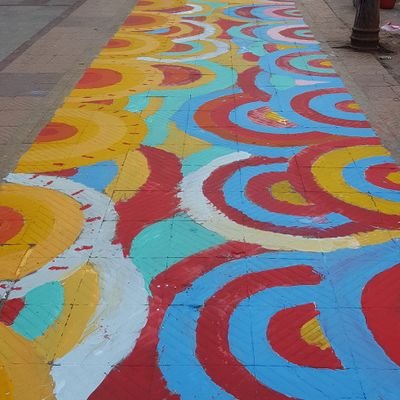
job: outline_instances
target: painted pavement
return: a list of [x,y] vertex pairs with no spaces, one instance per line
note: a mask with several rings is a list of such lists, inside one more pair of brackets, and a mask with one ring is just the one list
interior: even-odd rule
[[345,399],[398,400],[400,396],[400,275],[399,254],[400,172],[314,38],[293,1],[142,0],[93,63],[0,189],[0,288],[2,299],[0,317],[0,399],[32,400],[43,399],[81,400],[247,399]]

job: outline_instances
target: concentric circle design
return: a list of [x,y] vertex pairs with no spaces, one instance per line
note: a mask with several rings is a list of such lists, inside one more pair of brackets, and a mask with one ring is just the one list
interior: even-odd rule
[[[193,113],[193,127],[189,125],[190,132],[201,138],[210,138],[210,134],[215,134],[214,142],[223,144],[221,140],[228,141],[237,149],[237,143],[245,145],[240,149],[253,151],[257,154],[263,154],[263,147],[294,147],[340,139],[333,133],[324,132],[323,128],[318,126],[307,128],[300,127],[291,117],[286,117],[286,112],[275,112],[267,106],[267,102],[258,101],[252,96],[245,94],[235,96],[226,96],[213,100],[208,101]],[[258,147],[259,151],[252,150]]]
[[[305,88],[293,86],[285,87],[276,95],[268,84],[268,79],[274,78],[255,66],[239,74],[238,81],[239,90],[233,94],[226,93],[210,94],[190,101],[189,112],[189,125],[182,117],[182,113],[177,113],[175,119],[179,127],[194,136],[218,145],[222,145],[260,155],[268,154],[269,148],[281,148],[275,154],[291,154],[283,150],[293,147],[292,154],[297,151],[296,147],[340,140],[345,136],[351,137],[362,136],[369,137],[374,135],[364,115],[359,112],[350,94],[344,88],[326,88],[315,89],[313,85]],[[293,76],[300,79],[305,77],[296,72]],[[338,109],[345,106],[346,110],[342,111]],[[296,79],[291,78],[294,83]]]
[[107,44],[100,54],[100,58],[105,58],[113,60],[132,60],[133,57],[142,56],[149,56],[170,50],[174,45],[172,41],[168,38],[160,36],[150,36],[140,32],[134,33],[130,33],[117,33]]
[[[295,190],[292,181],[300,178],[286,173],[287,163],[262,158],[253,157],[242,161],[236,162],[217,168],[203,183],[203,193],[211,203],[231,220],[256,229],[284,234],[318,238],[343,236],[357,232],[362,227],[352,224],[350,220],[339,215],[330,214],[328,209],[322,204],[315,204],[308,202],[306,198]],[[234,198],[237,190],[243,191],[243,196],[235,202]],[[296,186],[301,185],[299,181]]]
[[4,244],[10,240],[21,231],[24,225],[24,216],[16,210],[11,207],[5,206],[0,206],[0,243]]
[[335,105],[338,110],[346,112],[359,113],[363,113],[359,104],[352,100],[343,100]]
[[268,36],[269,36],[276,41],[280,42],[284,42],[300,44],[318,44],[307,25],[298,24],[288,25],[281,25],[276,27],[270,28],[267,32]]
[[265,12],[264,10],[265,15],[269,16],[275,19],[283,18],[285,20],[300,20],[302,19],[302,15],[300,11],[294,7],[284,6],[275,6],[277,7],[272,6],[272,7],[265,8]]
[[108,110],[106,105],[86,104],[78,107],[72,106],[65,106],[58,110],[52,121],[40,133],[37,140],[25,155],[21,158],[17,167],[17,172],[35,173],[65,170],[81,166],[94,164],[100,161],[112,159],[130,150],[137,148],[146,133],[146,125],[140,116],[124,111]]
[[395,190],[400,191],[400,167],[396,164],[389,162],[387,163],[380,164],[375,164],[365,168],[364,171],[365,177],[367,181],[376,187],[379,192],[379,188],[384,189]]
[[[326,124],[341,127],[348,127],[362,129],[370,128],[370,124],[366,120],[364,115],[359,113],[356,107],[353,108],[349,107],[346,111],[347,113],[352,111],[353,113],[351,117],[347,114],[342,117],[338,117],[340,107],[343,103],[343,101],[352,101],[351,97],[346,89],[322,89],[307,91],[296,96],[290,101],[294,111],[304,117],[317,123]],[[339,108],[335,105],[339,103]]]
[[[6,184],[0,187],[0,245],[0,280],[15,280],[35,272],[48,262],[57,256],[74,243],[81,231],[83,224],[83,215],[81,209],[81,205],[72,199],[57,192],[43,188],[32,188],[14,184]],[[36,217],[40,213],[41,218]]]
[[[263,291],[279,286],[314,285],[320,283],[320,277],[308,266],[297,266],[277,270],[254,272],[241,276],[235,277],[217,290],[212,297],[206,300],[197,321],[196,338],[196,355],[201,365],[212,378],[213,382],[237,398],[249,398],[255,396],[274,399],[290,399],[283,394],[273,390],[265,383],[255,376],[254,372],[245,367],[246,360],[238,356],[237,341],[240,333],[236,331],[238,315],[242,315],[239,305],[248,297],[253,298]],[[220,367],[224,364],[229,365],[232,369],[237,369],[236,374],[238,379],[230,380],[227,375],[229,370]],[[164,326],[166,330],[170,330],[172,315],[168,312]],[[226,305],[223,313],[214,312],[222,302]],[[209,335],[210,329],[214,330],[214,335]],[[165,337],[161,335],[161,346]],[[248,343],[244,343],[243,347],[248,348]],[[197,290],[195,285],[193,291]]]
[[[196,393],[201,397],[217,397],[228,394],[239,399],[264,398],[268,399],[311,398],[323,395],[328,397],[332,390],[331,379],[343,382],[336,390],[339,397],[363,393],[357,382],[358,371],[344,366],[352,364],[352,356],[346,352],[345,334],[336,309],[331,311],[329,306],[335,303],[335,294],[323,273],[324,265],[335,275],[352,258],[352,252],[338,252],[335,257],[328,257],[323,263],[324,257],[302,253],[306,258],[302,264],[293,264],[292,256],[299,257],[298,253],[268,253],[248,258],[226,262],[222,261],[216,266],[202,264],[202,273],[182,288],[178,288],[173,300],[167,308],[159,333],[158,353],[159,365],[170,391],[183,397],[190,392],[193,385],[201,383]],[[177,358],[187,365],[195,366],[186,380],[180,379],[179,366],[174,362]],[[356,309],[347,322],[351,325],[351,333],[355,332],[353,325],[362,314],[360,309]],[[369,339],[364,337],[350,338],[352,344],[358,341],[360,348],[365,349]],[[180,281],[175,270],[168,281],[171,285]],[[286,345],[276,346],[277,336],[286,341]],[[372,374],[363,369],[363,379],[368,379]],[[372,365],[365,356],[362,365]],[[395,376],[388,380],[390,385],[395,385]],[[321,310],[316,309],[313,302],[321,305]],[[315,364],[307,368],[302,367],[308,363]],[[359,327],[362,333],[366,333],[365,327]],[[306,385],[310,378],[315,384]],[[156,291],[159,295],[166,288]],[[296,354],[296,348],[304,348]],[[339,350],[342,360],[336,355]],[[381,355],[378,359],[382,361],[385,357]],[[357,352],[357,360],[362,359]],[[362,255],[366,258],[371,252]],[[360,294],[357,288],[355,295]],[[176,346],[171,346],[173,340]],[[288,378],[292,384],[287,384]]]
[[78,129],[71,125],[61,122],[54,122],[49,123],[43,128],[39,134],[36,139],[36,143],[43,143],[60,141],[71,138],[78,133]]
[[[136,374],[124,389],[138,387],[138,393],[145,393],[149,383],[157,384],[157,398],[191,395],[193,385],[197,385],[196,395],[200,398],[230,396],[241,399],[249,399],[262,396],[269,399],[310,398],[331,395],[332,381],[343,383],[336,389],[339,397],[362,395],[363,389],[359,386],[360,372],[363,379],[375,382],[382,378],[381,371],[371,368],[376,361],[385,364],[386,357],[375,343],[371,342],[366,325],[358,322],[364,318],[360,307],[356,307],[365,283],[393,263],[394,255],[387,251],[391,247],[385,245],[380,248],[385,254],[378,265],[371,256],[376,249],[338,251],[325,255],[290,252],[267,252],[261,255],[254,247],[236,242],[229,242],[222,246],[210,249],[199,256],[192,256],[176,264],[155,279],[151,288],[156,300],[152,304],[149,321],[144,329],[135,353],[136,358],[130,358],[117,374],[124,374],[125,367],[144,357],[151,362],[154,369],[151,375],[138,365]],[[365,276],[356,283],[348,275],[365,270]],[[181,379],[182,367],[176,360],[191,368],[185,380]],[[108,382],[93,398],[98,398],[113,386]],[[338,293],[346,312],[338,312],[336,308]],[[395,374],[386,380],[392,389],[397,386]],[[348,347],[349,342],[360,346],[353,356]],[[362,367],[359,371],[347,367],[355,362]],[[337,292],[331,287],[331,278],[335,281]],[[124,388],[116,387],[117,394],[123,393]],[[352,335],[345,341],[347,329]],[[345,318],[346,332],[341,319]],[[362,258],[354,262],[356,254]],[[342,274],[345,268],[349,274]],[[243,253],[235,253],[241,248]]]
[[337,75],[333,68],[331,63],[325,54],[318,52],[306,52],[298,53],[294,52],[294,53],[285,54],[277,58],[275,62],[276,66],[287,72],[301,74],[308,76],[329,77],[337,77]]
[[[53,181],[42,175],[11,174],[6,179],[11,182],[18,182],[6,186],[5,191],[16,192],[14,196],[10,195],[10,201],[19,212],[19,204],[36,209],[26,211],[27,218],[38,213],[43,219],[32,219],[29,235],[25,230],[23,237],[32,247],[32,255],[27,251],[23,256],[24,262],[18,264],[18,276],[10,281],[1,285],[11,286],[8,299],[17,299],[29,294],[33,289],[51,286],[58,281],[70,278],[74,272],[79,276],[72,284],[73,296],[66,298],[66,315],[61,313],[59,318],[67,317],[64,321],[57,320],[67,337],[60,343],[60,332],[53,333],[58,327],[56,322],[47,331],[45,337],[38,335],[35,351],[50,357],[53,363],[55,359],[59,365],[51,370],[52,387],[62,398],[77,391],[78,397],[87,398],[111,370],[110,358],[118,363],[133,347],[147,317],[146,293],[142,276],[138,273],[132,261],[123,257],[121,246],[113,243],[116,228],[117,214],[108,197],[85,186],[66,179],[60,178]],[[36,308],[39,301],[41,313],[33,312],[41,318],[54,320],[53,314],[43,315],[47,307],[41,306],[42,302],[51,307],[57,306],[56,299],[49,296],[32,303]],[[79,274],[83,263],[87,263],[91,257],[95,268],[95,273],[85,270],[85,277]],[[128,306],[135,310],[135,318],[126,324],[125,313]],[[86,376],[84,384],[77,384],[76,376],[84,376],[90,363],[91,376]],[[84,303],[83,296],[90,304],[80,311],[78,306],[72,310],[71,305],[76,301],[78,305]],[[90,330],[77,331],[90,318]],[[24,265],[35,265],[35,273],[31,275]],[[24,332],[30,333],[30,327],[23,321]],[[78,216],[73,213],[71,204],[78,207]],[[99,277],[98,282],[108,282],[104,285],[96,286],[97,273]],[[103,224],[106,211],[111,221]],[[25,191],[27,199],[19,195],[18,190]],[[100,351],[93,352],[93,343],[97,343],[97,347]],[[119,302],[114,303],[116,293],[120,294]],[[56,341],[56,347],[52,348],[51,338]],[[75,233],[75,227],[79,223],[79,231]],[[77,289],[81,286],[86,288],[81,292]],[[65,242],[71,239],[71,235],[75,235],[69,244]],[[42,236],[40,229],[47,229]],[[47,209],[58,211],[51,214]],[[63,289],[68,294],[67,284]],[[54,251],[61,251],[49,257]],[[117,349],[114,342],[120,343]],[[69,365],[75,366],[72,370]]]
[[121,82],[124,76],[119,72],[115,70],[111,69],[99,68],[90,68],[85,71],[84,75],[81,79],[76,85],[76,89],[80,90],[91,89],[105,88],[106,87],[115,85]]
[[[400,226],[400,196],[399,191],[392,188],[387,188],[388,182],[384,183],[376,182],[374,171],[382,166],[382,173],[387,176],[397,176],[397,172],[387,168],[387,164],[392,162],[389,152],[379,144],[377,139],[359,141],[344,141],[340,144],[327,144],[304,150],[297,158],[298,164],[291,163],[291,171],[295,174],[300,173],[310,198],[315,202],[323,202],[333,209],[338,209],[344,215],[367,225],[398,230]],[[306,165],[310,167],[298,171],[298,165]],[[389,175],[394,171],[396,175]]]
[[144,11],[140,12],[136,11],[136,12],[128,16],[121,27],[121,32],[144,32],[159,29],[165,28],[167,26],[173,26],[178,25],[180,21],[178,17],[173,14],[158,12],[148,12]]
[[[310,194],[302,188],[301,174],[283,160],[274,160],[258,157],[250,157],[245,153],[241,153],[240,160],[234,159],[230,156],[222,157],[210,167],[205,167],[186,177],[182,185],[182,206],[195,220],[200,221],[210,229],[229,239],[236,240],[243,238],[252,243],[256,243],[268,248],[279,249],[294,248],[299,250],[320,251],[329,251],[339,248],[350,248],[368,244],[383,243],[387,238],[389,233],[368,224],[357,218],[353,219],[351,213],[347,212],[329,202],[321,201],[319,192]],[[391,234],[399,235],[399,230]],[[201,189],[202,197],[197,195]],[[241,197],[236,195],[242,193]]]
[[90,102],[117,99],[138,93],[142,93],[149,89],[149,84],[157,84],[162,78],[162,74],[150,66],[139,66],[135,64],[114,63],[111,61],[100,60],[94,62],[90,68],[85,73],[71,94],[68,98],[68,102]]

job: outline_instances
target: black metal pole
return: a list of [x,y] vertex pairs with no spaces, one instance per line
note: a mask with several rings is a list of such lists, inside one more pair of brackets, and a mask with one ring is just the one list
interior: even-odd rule
[[376,50],[379,46],[380,17],[379,10],[379,0],[356,0],[356,14],[351,37],[351,46],[356,49],[361,50]]

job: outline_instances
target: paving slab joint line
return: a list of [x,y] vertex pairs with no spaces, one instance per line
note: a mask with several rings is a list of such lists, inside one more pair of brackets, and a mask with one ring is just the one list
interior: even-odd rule
[[37,32],[28,40],[21,45],[10,54],[2,60],[0,62],[0,72],[4,69],[14,61],[22,54],[26,51],[38,40],[47,33],[49,32],[61,22],[65,19],[73,12],[83,5],[87,0],[78,0],[59,15]]

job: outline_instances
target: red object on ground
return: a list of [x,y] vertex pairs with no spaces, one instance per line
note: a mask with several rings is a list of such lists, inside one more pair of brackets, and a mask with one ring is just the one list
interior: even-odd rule
[[380,8],[383,9],[390,9],[394,8],[395,4],[396,4],[396,0],[380,0]]

